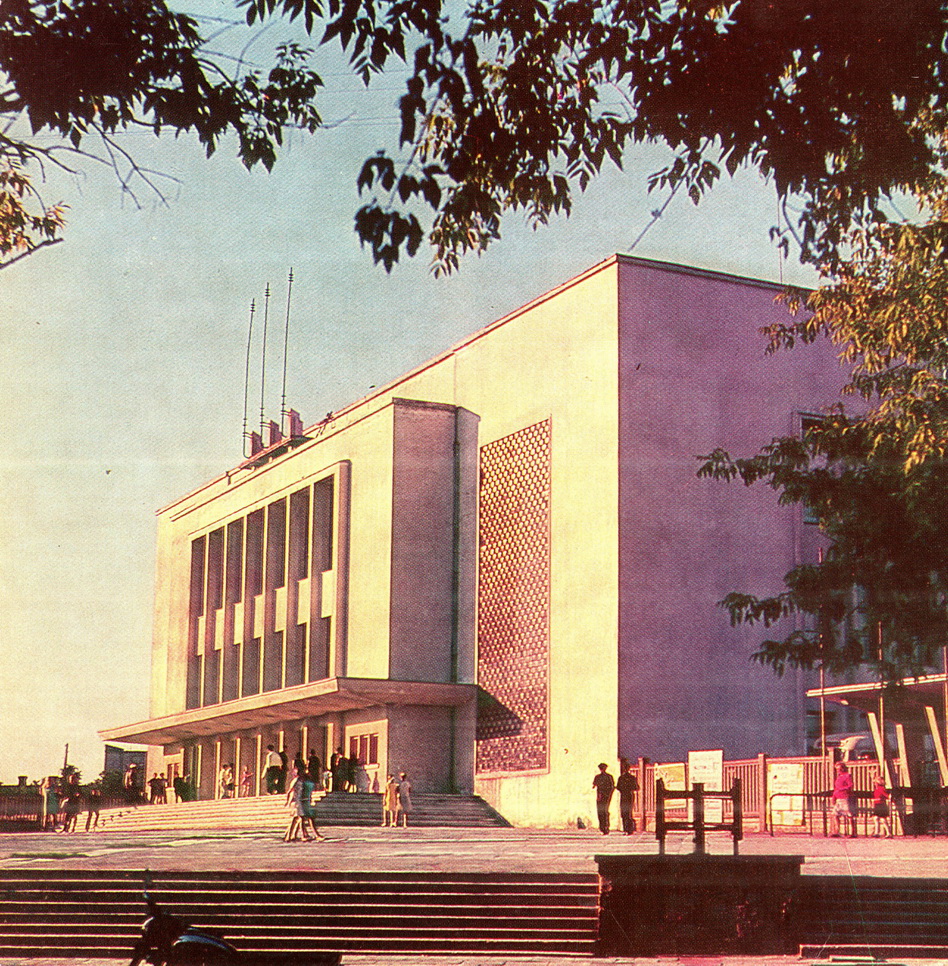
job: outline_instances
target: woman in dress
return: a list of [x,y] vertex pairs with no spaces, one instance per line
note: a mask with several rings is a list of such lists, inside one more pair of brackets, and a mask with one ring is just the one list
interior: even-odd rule
[[399,786],[393,775],[389,775],[383,793],[383,818],[382,827],[395,827],[397,820],[399,793]]
[[314,821],[314,811],[311,803],[312,795],[315,789],[313,784],[308,778],[304,764],[303,768],[295,767],[295,776],[286,794],[286,805],[292,807],[291,818],[283,838],[284,842],[294,841],[302,835],[303,841],[312,841],[311,837],[307,833],[307,822],[317,841],[324,838],[316,827]]

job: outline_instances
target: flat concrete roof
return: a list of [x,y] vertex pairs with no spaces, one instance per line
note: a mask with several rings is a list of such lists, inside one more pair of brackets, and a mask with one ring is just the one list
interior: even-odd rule
[[808,697],[818,698],[822,696],[829,701],[853,707],[865,712],[878,711],[880,695],[884,702],[887,716],[902,713],[913,715],[923,714],[925,706],[932,706],[941,714],[944,709],[946,676],[943,672],[913,678],[907,678],[895,684],[878,681],[810,688],[807,692]]
[[331,713],[387,705],[410,705],[456,707],[476,699],[477,685],[344,677],[331,678],[206,706],[100,731],[103,740],[155,745],[168,745],[196,736],[212,736],[224,733],[262,728],[278,723]]

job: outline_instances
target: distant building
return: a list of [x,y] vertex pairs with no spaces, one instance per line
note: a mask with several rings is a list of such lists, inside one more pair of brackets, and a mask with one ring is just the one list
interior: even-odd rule
[[147,752],[142,750],[128,750],[108,744],[105,745],[104,768],[104,773],[117,773],[123,776],[130,765],[134,764],[144,773],[147,761]]
[[449,351],[303,432],[300,425],[246,462],[160,510],[150,720],[104,731],[104,738],[156,745],[148,770],[181,768],[209,798],[223,763],[250,768],[259,792],[266,746],[356,753],[371,779],[405,769],[418,790],[478,791],[514,823],[561,824],[588,810],[595,764],[622,756],[679,761],[687,749],[722,748],[729,757],[803,752],[806,740],[805,680],[791,671],[781,680],[748,660],[759,634],[731,626],[716,602],[733,589],[772,591],[795,564],[815,557],[815,534],[797,509],[779,507],[772,491],[697,479],[697,457],[720,445],[739,454],[799,427],[803,414],[834,400],[842,380],[832,346],[818,344],[767,357],[759,328],[787,317],[775,284],[616,255],[464,340]]

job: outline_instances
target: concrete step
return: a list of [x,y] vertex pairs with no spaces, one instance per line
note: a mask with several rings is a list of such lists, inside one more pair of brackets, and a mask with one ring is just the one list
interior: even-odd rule
[[856,948],[867,946],[900,949],[918,947],[932,950],[948,945],[948,881],[935,879],[898,879],[875,877],[806,877],[798,900],[803,947],[825,946]]
[[[292,873],[154,873],[152,893],[166,911],[199,925],[221,930],[236,947],[251,955],[356,951],[378,953],[405,952],[588,955],[592,952],[598,917],[598,883],[595,875],[558,874]],[[145,916],[140,873],[2,871],[0,875],[0,957],[43,955],[110,958],[127,957]]]
[[[103,811],[98,827],[106,831],[129,831],[202,829],[254,829],[276,831],[285,828],[289,815],[283,794],[250,798],[127,807]],[[510,826],[506,821],[482,799],[476,796],[437,794],[419,794],[413,797],[413,809],[408,818],[410,824],[422,827],[489,827]],[[320,792],[315,800],[316,824],[326,826],[380,826],[382,818],[381,795],[369,793],[351,793],[328,794]]]

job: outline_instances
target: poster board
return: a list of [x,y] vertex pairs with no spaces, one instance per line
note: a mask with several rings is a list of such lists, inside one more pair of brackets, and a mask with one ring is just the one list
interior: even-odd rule
[[[688,757],[688,769],[689,789],[696,783],[703,783],[705,791],[723,791],[723,749],[690,751]],[[723,800],[715,798],[706,800],[704,812],[706,822],[718,824],[723,823]],[[689,820],[694,821],[693,801],[689,799]]]
[[773,826],[787,826],[802,825],[804,821],[804,765],[800,762],[769,761],[767,765],[767,785],[769,804],[769,820]]
[[[685,763],[667,763],[654,765],[654,781],[663,780],[666,790],[687,790]],[[684,809],[686,805],[686,799],[667,799],[665,805],[667,810]]]

